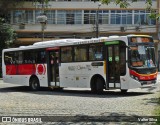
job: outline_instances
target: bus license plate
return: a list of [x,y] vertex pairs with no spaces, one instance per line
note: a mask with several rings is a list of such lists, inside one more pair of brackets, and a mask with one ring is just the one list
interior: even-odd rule
[[147,84],[152,84],[152,82],[151,81],[147,81]]

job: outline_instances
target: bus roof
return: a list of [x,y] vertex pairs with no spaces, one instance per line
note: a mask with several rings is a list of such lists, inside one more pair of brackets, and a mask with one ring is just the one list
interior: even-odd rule
[[55,40],[45,41],[34,43],[33,45],[25,46],[21,46],[17,48],[12,48],[2,50],[4,51],[10,51],[23,50],[40,48],[55,47],[61,46],[74,45],[84,44],[95,43],[107,41],[118,40],[123,40],[128,37],[138,36],[145,37],[152,37],[148,35],[138,35],[130,34],[132,35],[120,36],[115,36],[115,35],[107,37],[92,38],[90,39],[64,39]]

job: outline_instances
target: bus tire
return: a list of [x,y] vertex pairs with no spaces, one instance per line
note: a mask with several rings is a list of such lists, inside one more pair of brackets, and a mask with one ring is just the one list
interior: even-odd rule
[[34,77],[30,79],[30,85],[29,85],[31,90],[34,91],[36,91],[40,89],[40,86],[38,78]]
[[121,93],[125,93],[123,94],[127,93],[128,90],[126,89],[121,89]]
[[102,78],[97,78],[96,81],[96,86],[97,94],[101,94],[103,92],[104,86],[104,82]]
[[96,84],[93,84],[92,82],[91,87],[91,92],[93,93],[97,93],[97,91]]

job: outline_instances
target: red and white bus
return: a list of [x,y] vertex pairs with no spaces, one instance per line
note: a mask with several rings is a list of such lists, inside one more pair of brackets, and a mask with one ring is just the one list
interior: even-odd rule
[[3,78],[4,82],[30,86],[32,90],[37,90],[41,87],[57,87],[62,88],[66,87],[83,88],[91,88],[91,91],[96,92],[102,92],[105,88],[106,90],[113,89],[119,89],[123,92],[125,92],[129,89],[143,87],[147,87],[155,85],[157,80],[157,71],[155,57],[155,51],[153,39],[151,36],[145,35],[129,35],[125,36],[113,36],[101,38],[87,39],[66,39],[49,41],[39,42],[29,46],[22,46],[18,48],[3,49],[2,60]]

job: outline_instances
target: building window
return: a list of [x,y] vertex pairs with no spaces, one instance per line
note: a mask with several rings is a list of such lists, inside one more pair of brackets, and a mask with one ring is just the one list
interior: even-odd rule
[[13,23],[24,23],[25,11],[23,10],[17,10],[13,11]]
[[47,23],[50,24],[55,24],[55,11],[53,10],[47,10],[46,13],[47,19]]
[[96,15],[96,11],[94,10],[89,10],[91,11],[85,10],[84,13],[84,24],[95,24]]
[[25,22],[28,23],[33,23],[34,22],[33,17],[33,11],[31,10],[26,10],[25,13]]
[[150,12],[149,11],[141,10],[135,10],[134,13],[134,24],[145,25],[155,25],[156,24],[156,20],[154,19],[150,19],[149,16]]
[[103,10],[99,12],[99,23],[102,24],[108,24],[109,22],[109,11],[107,10]]
[[66,11],[62,10],[58,10],[57,13],[57,24],[66,24]]
[[[116,14],[116,10],[112,10],[111,13],[111,20],[110,18],[111,22],[110,20],[111,24],[118,24],[118,22],[116,22],[118,19],[118,14]],[[120,21],[120,20],[119,19],[119,21]]]
[[82,11],[80,9],[79,11],[75,11],[75,24],[82,24]]
[[[92,10],[88,11],[89,10],[84,10],[84,24],[95,24],[96,20],[97,16],[96,18],[97,14],[97,11],[96,10]],[[109,22],[108,17],[109,19],[109,11],[107,10],[99,10],[98,12],[99,20],[99,24],[108,24]]]
[[111,16],[111,20],[110,18],[111,22],[110,20],[111,24],[132,24],[132,11],[120,10],[111,10],[111,14],[110,12]]
[[75,24],[75,22],[74,17],[75,19],[74,11],[66,11],[66,24]]
[[34,22],[33,19],[33,11],[31,10],[17,10],[13,11],[13,23],[33,23]]
[[57,11],[57,24],[82,24],[82,11],[68,11],[60,10],[62,11]]
[[121,20],[121,24],[132,24],[132,10],[122,10]]
[[[149,16],[150,12],[145,10],[99,10],[98,12],[99,20],[99,24],[120,24],[118,25],[125,24],[123,25],[127,24],[150,25],[154,25],[156,24],[156,20],[154,19],[150,19]],[[46,12],[45,10],[46,17],[47,15],[47,23],[50,24],[94,24],[94,26],[96,22],[97,12],[96,10],[57,10],[57,14],[55,10],[47,10]],[[13,19],[12,22],[15,23],[29,23],[27,24],[34,23],[32,22],[38,23],[37,18],[39,16],[45,13],[42,10],[14,10],[12,14]]]

